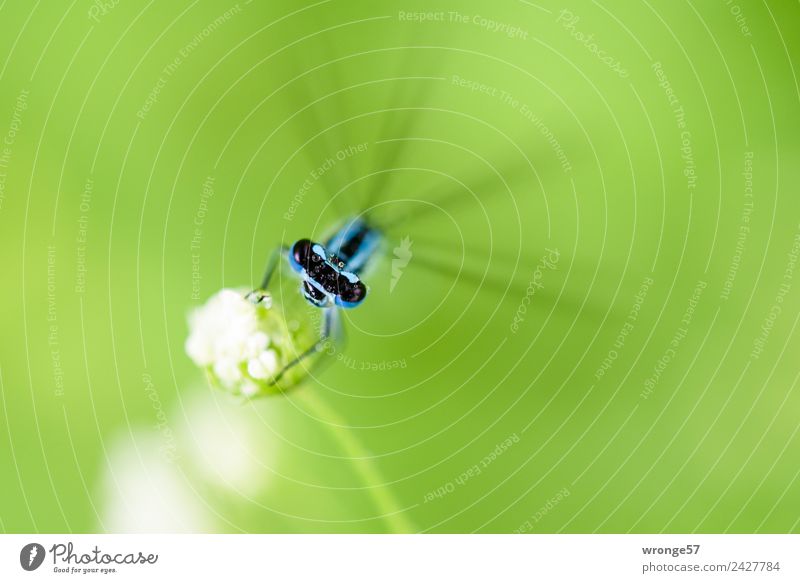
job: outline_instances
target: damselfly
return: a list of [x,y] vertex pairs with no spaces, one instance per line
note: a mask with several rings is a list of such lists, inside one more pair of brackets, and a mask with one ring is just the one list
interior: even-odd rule
[[338,328],[338,308],[349,309],[359,306],[366,299],[368,287],[360,277],[375,261],[383,240],[382,230],[365,217],[355,217],[344,222],[334,234],[322,243],[306,239],[300,239],[290,246],[283,245],[274,251],[259,289],[250,293],[248,299],[256,303],[264,300],[273,276],[281,261],[285,261],[299,277],[301,293],[308,303],[323,311],[323,320],[319,340],[282,368],[273,378],[272,383],[278,383],[287,371],[321,350]]
[[[419,168],[396,168],[391,172],[435,178],[427,185],[385,186],[388,170],[376,173],[377,179],[369,184],[368,197],[331,197],[328,205],[314,207],[314,213],[322,216],[342,203],[355,206],[338,215],[348,219],[339,222],[327,237],[312,235],[278,245],[271,254],[260,285],[248,293],[232,289],[222,290],[192,314],[186,352],[207,374],[212,383],[236,395],[251,397],[283,392],[303,382],[331,345],[336,353],[343,339],[342,310],[357,308],[373,296],[379,309],[365,312],[380,319],[381,310],[389,310],[386,321],[414,312],[422,314],[446,313],[454,304],[451,294],[456,285],[470,287],[459,314],[468,309],[479,294],[491,293],[493,311],[481,326],[483,332],[506,299],[525,297],[527,281],[518,281],[521,265],[533,263],[523,258],[519,202],[512,193],[512,178],[519,184],[528,185],[530,165],[511,162],[510,172],[500,172],[491,165],[491,175],[482,166],[469,167],[463,178],[450,185]],[[412,271],[418,268],[433,273],[430,283],[401,298],[379,297],[384,292],[391,293],[395,286],[396,265],[405,262],[392,260],[391,285],[381,286],[370,268],[388,266],[388,241],[407,242],[411,232],[416,242]],[[497,194],[493,200],[504,204],[514,221],[495,233],[484,203]],[[527,234],[525,247],[536,247],[536,238],[549,237],[549,215],[545,206],[542,213],[544,230]],[[517,256],[498,257],[494,243],[500,241]],[[451,231],[431,220],[437,212],[450,219]],[[440,329],[439,339],[450,332],[458,319]],[[391,192],[415,192],[412,197],[392,197]],[[394,303],[409,301],[413,302],[392,310]],[[285,278],[283,267],[294,272]],[[455,210],[463,221],[453,221]],[[488,241],[488,248],[481,248],[481,241]],[[290,280],[292,289],[283,287]]]

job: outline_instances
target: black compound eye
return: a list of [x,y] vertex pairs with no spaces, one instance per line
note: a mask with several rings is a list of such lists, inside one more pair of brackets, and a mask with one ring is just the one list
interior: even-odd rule
[[313,244],[309,239],[301,239],[294,244],[292,248],[292,255],[296,263],[301,266],[307,265],[308,259],[311,252],[311,248]]
[[341,286],[339,296],[342,301],[355,304],[361,302],[365,297],[367,292],[366,287],[360,280],[352,284],[348,281],[346,284]]

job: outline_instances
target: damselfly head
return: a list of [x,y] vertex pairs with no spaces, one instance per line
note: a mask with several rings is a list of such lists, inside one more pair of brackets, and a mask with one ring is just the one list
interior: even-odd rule
[[303,276],[302,291],[303,295],[308,302],[317,307],[322,308],[330,307],[333,303],[344,308],[350,308],[355,307],[363,301],[367,293],[367,288],[355,273],[345,270],[347,264],[336,256],[328,253],[325,247],[308,239],[301,239],[292,246],[289,253],[289,261],[293,269]]

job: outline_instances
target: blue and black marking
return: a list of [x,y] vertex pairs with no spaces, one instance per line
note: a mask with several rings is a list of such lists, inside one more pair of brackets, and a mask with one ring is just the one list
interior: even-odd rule
[[346,308],[356,307],[363,302],[367,294],[367,288],[358,275],[368,266],[378,250],[381,240],[380,232],[364,220],[357,218],[346,223],[323,245],[307,239],[298,240],[290,249],[289,260],[292,268],[303,277],[302,290],[307,300],[314,305],[321,308],[328,307],[333,304]]

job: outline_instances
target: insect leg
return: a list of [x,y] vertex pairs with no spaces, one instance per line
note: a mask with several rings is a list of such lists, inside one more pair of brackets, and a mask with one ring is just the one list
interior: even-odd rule
[[278,266],[282,254],[289,252],[289,247],[285,245],[281,245],[272,250],[268,260],[266,269],[260,285],[260,290],[266,290],[275,271]]
[[271,384],[277,383],[285,374],[289,370],[300,363],[307,358],[319,352],[325,348],[327,340],[335,334],[338,327],[338,310],[334,308],[327,308],[324,315],[323,325],[319,340],[299,355],[280,370],[275,376]]

